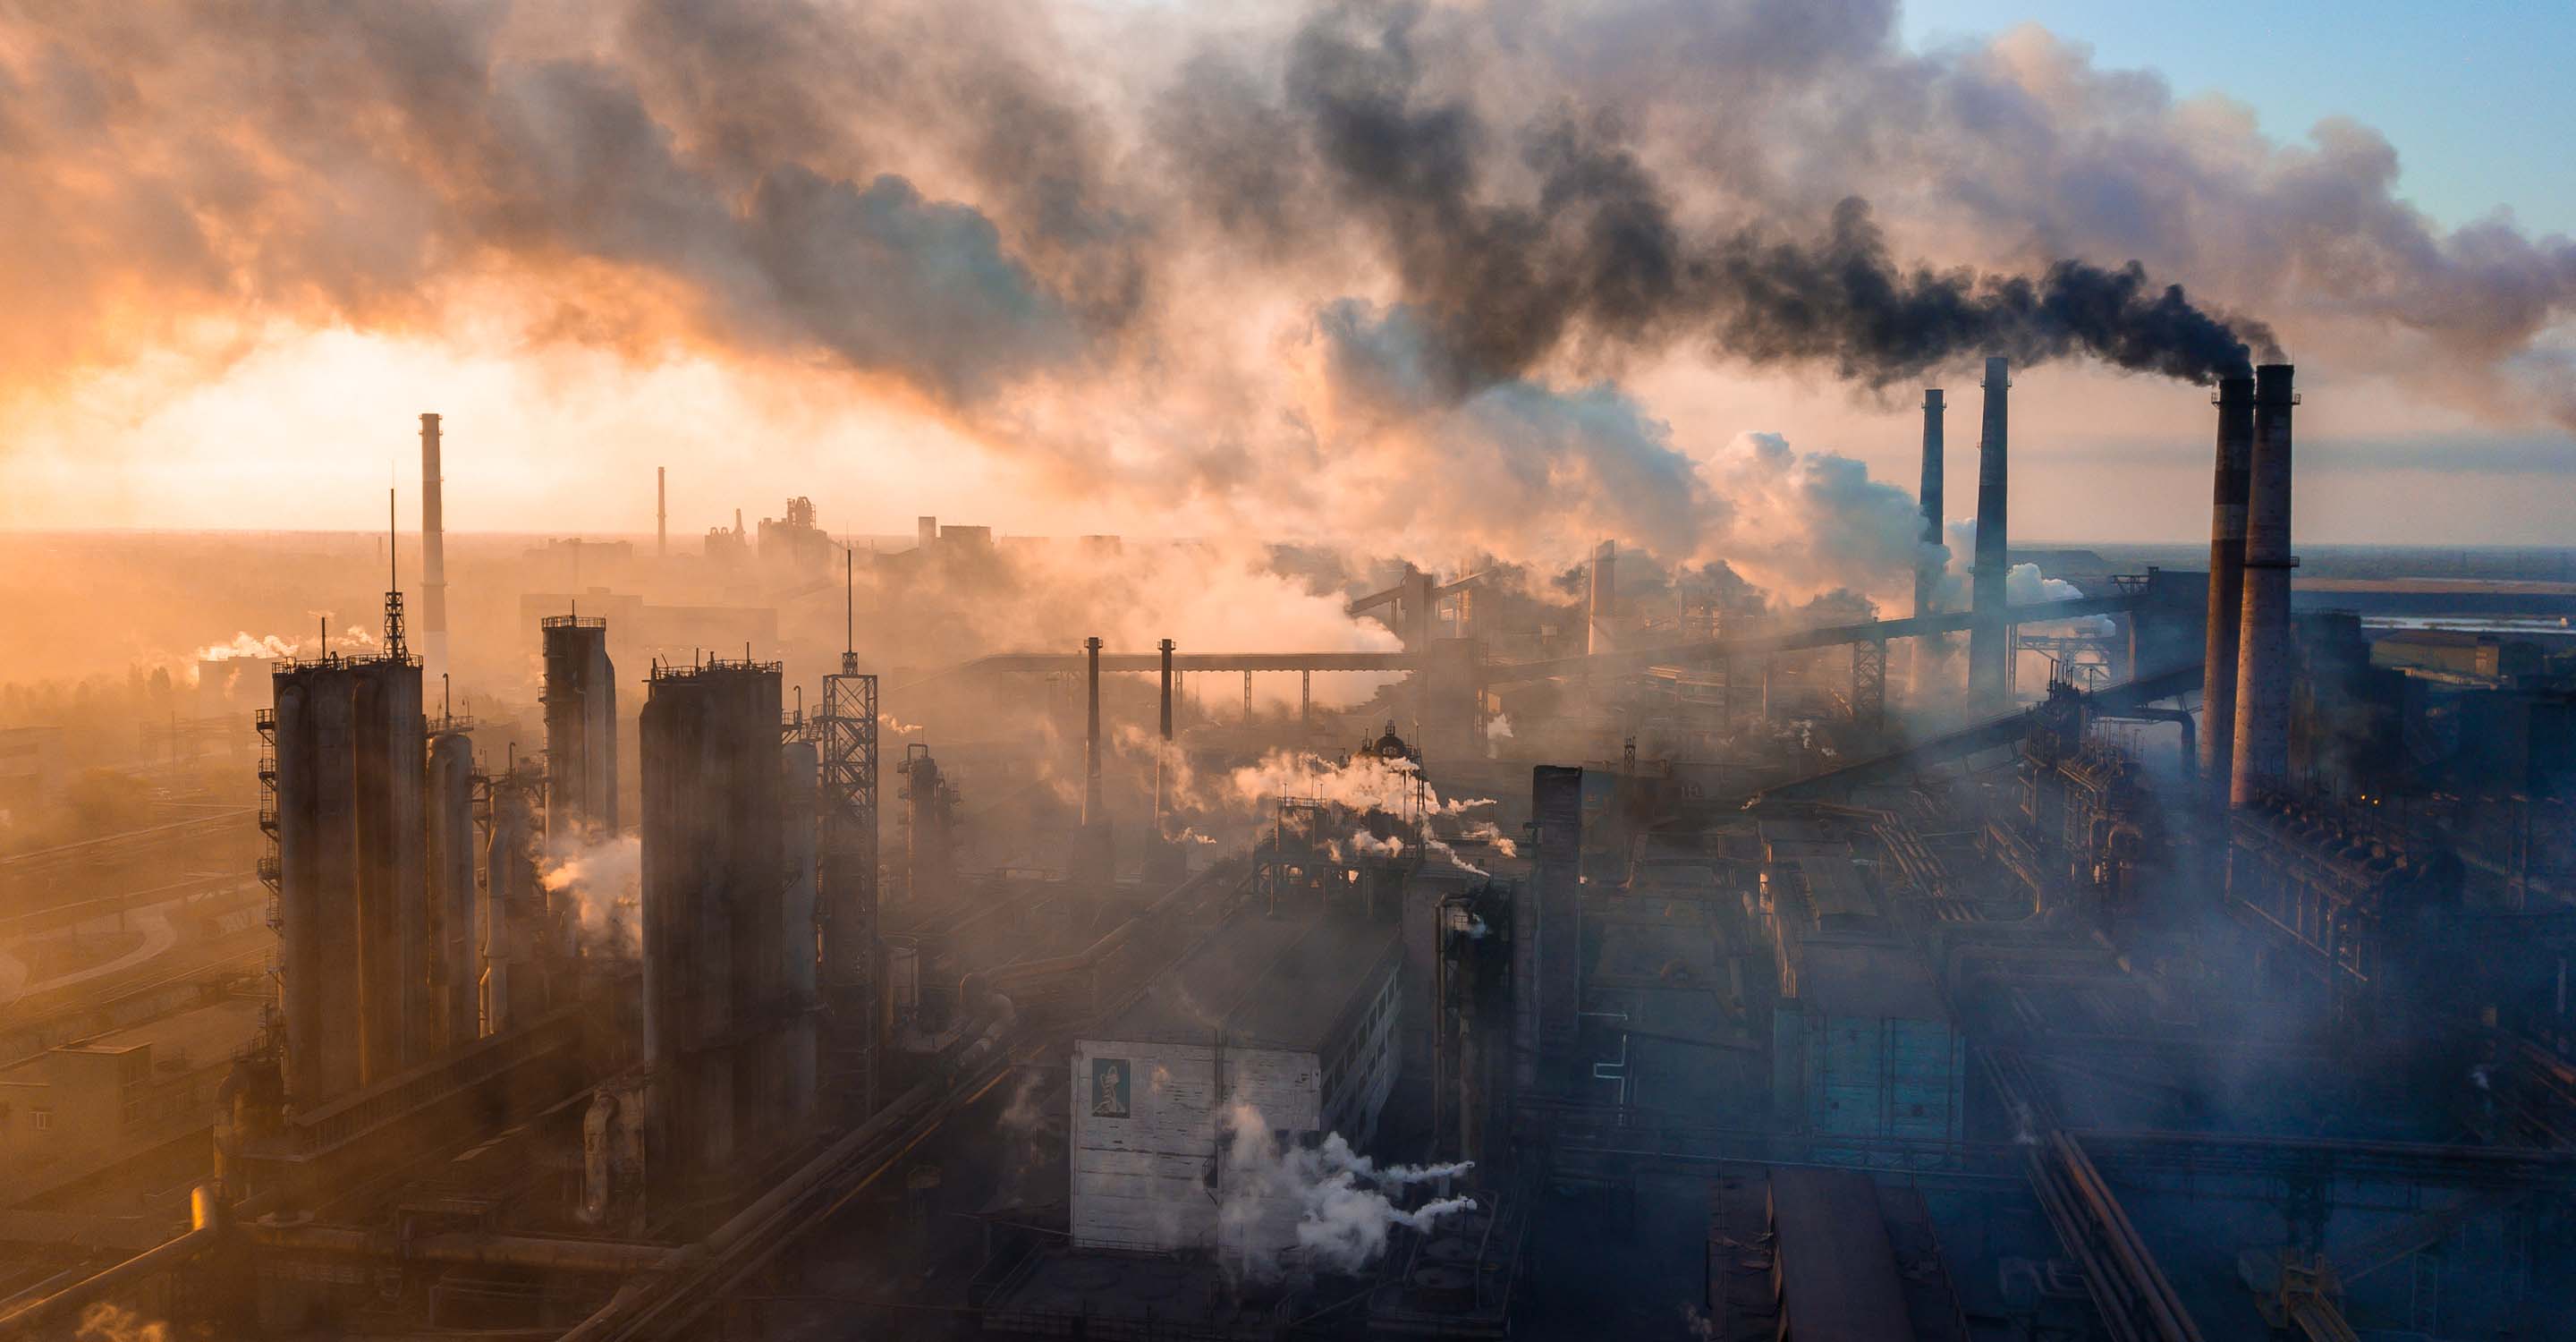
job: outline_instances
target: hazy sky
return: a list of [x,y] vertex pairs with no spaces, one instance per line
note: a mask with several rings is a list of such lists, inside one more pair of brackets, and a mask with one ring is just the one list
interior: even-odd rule
[[[1210,440],[1205,456],[1167,446],[1228,392],[1213,376],[1122,398],[1116,378],[1169,359],[1109,364],[1104,385],[1002,414],[963,417],[884,375],[996,339],[990,332],[900,328],[881,368],[861,375],[792,342],[718,347],[705,339],[561,338],[565,322],[653,319],[679,262],[636,279],[547,262],[499,299],[478,288],[424,321],[396,293],[274,303],[219,324],[153,309],[152,289],[121,290],[86,332],[18,330],[11,348],[43,365],[0,402],[0,526],[372,527],[390,477],[415,519],[417,413],[445,415],[451,528],[595,533],[650,530],[654,466],[671,467],[673,531],[682,537],[806,493],[833,530],[903,534],[915,513],[1056,533],[1237,528],[1255,508],[1210,502],[1207,484],[1280,468],[1273,448]],[[2517,233],[2576,273],[2576,182],[2559,143],[2576,110],[2563,65],[2576,44],[2576,5],[2554,4],[2449,12],[2422,5],[2222,3],[2070,7],[1948,0],[1906,6],[1894,29],[1900,57],[1953,51],[1964,65],[2008,70],[2042,107],[2063,96],[2066,54],[2022,23],[2091,49],[2086,98],[2166,125],[2196,152],[2309,154],[2320,119],[2346,116],[2384,135],[2398,157],[2393,195],[2453,231],[2509,211]],[[2497,344],[2492,370],[2408,381],[2401,346],[2374,355],[2336,323],[2376,319],[2372,301],[2337,311],[2330,295],[2275,317],[2301,365],[2299,536],[2321,542],[2564,544],[2576,488],[2576,434],[2537,407],[2576,341],[2560,309],[2543,309],[2528,345]],[[2206,389],[2057,362],[2016,379],[2014,509],[2023,535],[2142,540],[2204,535],[2211,419]],[[1912,493],[1918,384],[1865,394],[1812,365],[1749,369],[1676,345],[1625,360],[1611,389],[1577,359],[1535,383],[1580,409],[1587,394],[1633,398],[1648,438],[1694,460],[1719,458],[1754,433],[1853,458]],[[1193,315],[1160,333],[1170,351],[1231,340],[1296,384],[1314,337],[1301,310],[1210,266],[1181,271]],[[1424,435],[1432,450],[1347,474],[1329,449],[1305,469],[1322,483],[1282,527],[1390,510],[1382,498],[1355,509],[1330,489],[1397,495],[1457,445],[1454,425]],[[64,146],[84,144],[80,119],[117,100],[45,70],[41,39],[0,31],[0,60]],[[918,210],[909,228],[957,224],[950,196],[984,205],[970,173],[943,180],[934,160],[909,166],[930,203],[857,197],[866,210]],[[1950,375],[1950,499],[1972,500],[1976,397],[1969,378]],[[2141,245],[2158,279],[2241,275],[2248,265],[2169,254]],[[1918,236],[1906,202],[1941,195],[1936,169],[1923,194],[1892,190],[1879,213],[1904,239]],[[1082,451],[1029,454],[1011,439],[1059,432],[1083,421]],[[1083,256],[1053,257],[1041,278],[1086,302]],[[340,163],[325,178],[331,192],[407,191]],[[2119,226],[2032,220],[2034,236],[2119,237]],[[828,278],[865,306],[873,276],[857,265]],[[2545,389],[2500,398],[2483,389],[2493,369]],[[584,308],[558,321],[528,314],[577,287]],[[2237,104],[2252,113],[2251,149],[2228,148]],[[2140,71],[2162,75],[2175,106],[2129,82]],[[151,166],[154,156],[101,139],[103,156]],[[1294,300],[1320,304],[1351,287],[1339,278]],[[583,243],[612,264],[624,259],[613,236]],[[1187,490],[1157,486],[1185,464],[1200,482]],[[1922,238],[1961,237],[1953,219],[1923,224]],[[387,241],[325,233],[355,255]],[[1128,432],[1162,435],[1155,451],[1129,450]],[[561,9],[523,26],[572,25]]]
[[2569,82],[2569,54],[2576,51],[2576,5],[2562,0],[2520,0],[2456,8],[2401,0],[2175,0],[2154,4],[2031,4],[2020,0],[1917,0],[1904,6],[1902,32],[1915,45],[1979,41],[2026,21],[2092,45],[2103,63],[2157,70],[2183,95],[2216,92],[2252,105],[2267,135],[2292,139],[2326,116],[2350,116],[2366,121],[2387,137],[2402,155],[2404,192],[2419,206],[2454,227],[2503,207],[2535,231],[2576,233],[2576,171],[2532,156],[2535,137],[2551,139],[2576,122],[2576,85]]

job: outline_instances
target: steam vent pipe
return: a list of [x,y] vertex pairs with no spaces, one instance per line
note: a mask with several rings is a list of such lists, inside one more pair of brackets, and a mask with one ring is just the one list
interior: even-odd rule
[[1166,837],[1164,825],[1168,807],[1168,783],[1169,759],[1173,734],[1173,669],[1174,641],[1167,638],[1159,641],[1160,662],[1160,743],[1157,758],[1155,816],[1157,837]]
[[424,679],[434,679],[447,672],[447,632],[443,546],[443,470],[441,462],[441,417],[434,412],[419,415],[423,482],[422,502]]
[[2285,786],[2292,665],[2290,603],[2291,571],[2298,565],[2291,548],[2293,366],[2269,363],[2256,369],[2244,566],[2244,578],[2230,795],[2232,805],[2242,808]]
[[2007,483],[2008,359],[1990,356],[1985,362],[1977,521],[1972,579],[1972,611],[1969,683],[1970,701],[1981,706],[2001,706],[2006,698],[2010,630],[2005,620],[2008,555]]
[[2219,385],[2203,685],[2204,725],[2198,740],[2198,772],[2212,792],[2213,804],[2223,804],[2231,787],[2250,472],[2255,432],[2255,380],[2250,374],[2222,376]]
[[1921,540],[1926,549],[1915,574],[1914,615],[1934,613],[1941,571],[1930,557],[1931,548],[1943,544],[1942,525],[1944,475],[1943,390],[1929,387],[1924,391],[1922,452],[1919,497],[1923,526]]
[[1587,653],[1597,655],[1609,652],[1615,647],[1610,625],[1616,614],[1616,541],[1604,539],[1596,547],[1590,571],[1587,605]]
[[1101,794],[1100,751],[1100,655],[1103,641],[1095,636],[1086,639],[1088,712],[1085,751],[1085,785],[1083,822],[1086,826],[1106,820]]

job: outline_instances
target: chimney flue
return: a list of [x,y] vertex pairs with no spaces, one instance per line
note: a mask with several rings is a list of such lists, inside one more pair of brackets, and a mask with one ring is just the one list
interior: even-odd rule
[[419,416],[423,475],[422,511],[423,580],[421,609],[425,679],[434,680],[448,671],[443,546],[443,470],[441,460],[441,416],[435,413],[424,413]]
[[1979,468],[1978,505],[1972,576],[1972,621],[1968,691],[1972,703],[1981,708],[2001,708],[2006,704],[2011,632],[2006,616],[2008,559],[2008,359],[1990,356],[1985,362]]
[[1083,823],[1088,826],[1100,823],[1106,818],[1101,794],[1100,695],[1100,655],[1103,643],[1097,636],[1086,639],[1088,712],[1085,754],[1085,785]]
[[1612,651],[1615,643],[1611,625],[1616,613],[1616,544],[1614,540],[1602,540],[1596,548],[1590,569],[1587,608],[1587,653],[1597,655]]
[[1929,550],[1943,543],[1942,523],[1944,479],[1943,390],[1929,387],[1924,393],[1919,501],[1923,524],[1921,540],[1926,549],[1917,566],[1915,578],[1914,611],[1917,616],[1934,613],[1941,573]]
[[2197,741],[2199,774],[2217,804],[2224,804],[2231,782],[2241,627],[2250,468],[2255,432],[2255,379],[2249,374],[2222,377],[2219,384],[2204,665],[2204,724]]
[[2291,364],[2268,364],[2256,368],[2253,406],[2240,639],[2230,795],[2232,805],[2242,807],[2286,786],[2292,665],[2290,602],[2291,572],[2298,562],[2291,552],[2293,454],[2292,411],[2296,403]]

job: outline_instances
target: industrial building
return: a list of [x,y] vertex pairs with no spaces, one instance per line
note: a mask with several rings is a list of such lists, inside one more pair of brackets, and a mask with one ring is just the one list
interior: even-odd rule
[[1073,1046],[1072,1235],[1077,1247],[1161,1251],[1200,1249],[1227,1256],[1273,1255],[1295,1249],[1298,1207],[1278,1205],[1237,1183],[1242,1173],[1221,1158],[1229,1112],[1244,1105],[1266,1129],[1306,1141],[1337,1133],[1363,1149],[1369,1144],[1398,1070],[1395,1039],[1397,932],[1395,921],[1317,899],[1299,899],[1273,910],[1243,906],[1117,1015]]

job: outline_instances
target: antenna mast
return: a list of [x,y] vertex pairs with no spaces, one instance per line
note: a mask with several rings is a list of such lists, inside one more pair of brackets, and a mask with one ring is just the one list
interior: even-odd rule
[[396,489],[388,487],[388,529],[387,554],[389,565],[389,587],[386,593],[384,623],[384,656],[399,661],[408,656],[404,627],[403,602],[398,579],[398,559],[395,554],[398,531]]

